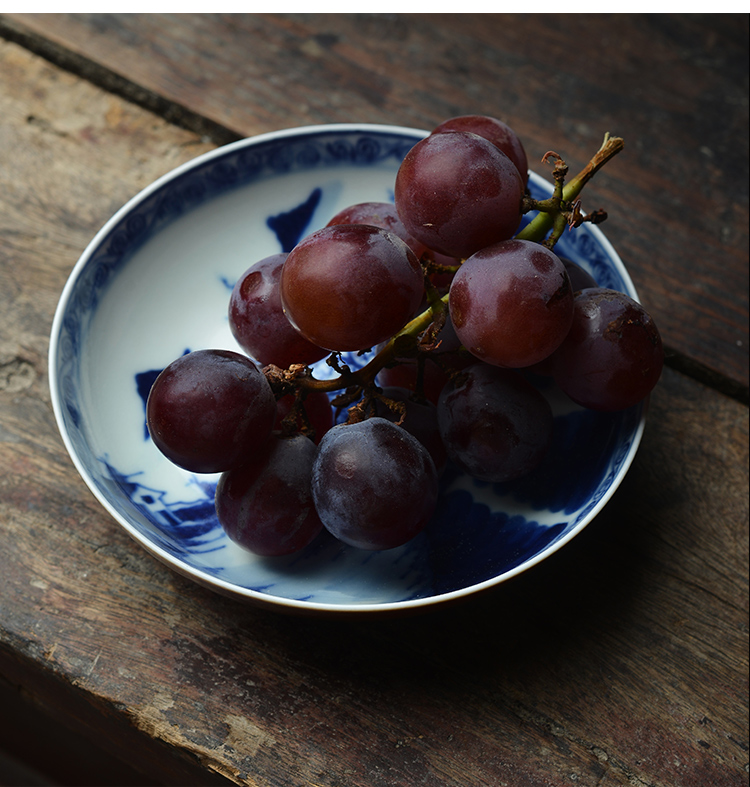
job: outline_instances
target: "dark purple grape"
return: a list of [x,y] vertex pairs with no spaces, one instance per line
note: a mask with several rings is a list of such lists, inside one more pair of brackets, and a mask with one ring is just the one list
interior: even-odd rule
[[230,539],[256,554],[264,556],[280,556],[294,553],[309,545],[323,528],[314,506],[311,489],[312,466],[317,452],[314,443],[302,435],[286,439],[273,434],[262,450],[250,461],[223,474],[217,485],[215,501],[218,520]]
[[441,434],[448,456],[461,468],[478,479],[494,482],[513,480],[529,473],[541,463],[551,443],[553,418],[550,406],[546,399],[517,372],[479,363],[465,369],[458,381],[447,384],[438,403],[438,420]]
[[573,314],[573,294],[565,267],[558,257],[544,246],[530,241],[508,240],[481,250],[468,259],[457,272],[450,289],[450,313],[456,333],[466,349],[481,360],[495,365],[516,368],[531,366],[550,355],[564,339],[571,325]]
[[428,248],[409,234],[403,224],[393,203],[379,202],[365,202],[349,206],[338,213],[328,222],[327,226],[346,224],[365,224],[375,226],[392,232],[404,241],[412,250],[419,260]]
[[262,365],[274,364],[285,369],[295,363],[309,365],[327,355],[327,351],[304,339],[292,326],[283,312],[279,288],[282,267],[287,255],[280,253],[263,259],[244,272],[233,288],[229,304],[229,323],[232,334],[242,349]]
[[592,275],[578,264],[567,258],[560,257],[568,273],[571,283],[571,288],[574,293],[580,290],[588,288],[593,288],[598,286],[596,281]]
[[395,188],[395,205],[406,230],[429,248],[448,256],[462,259],[485,247],[511,237],[519,227],[524,186],[515,164],[491,142],[474,134],[459,131],[432,135],[417,143],[406,155],[397,174]]
[[452,118],[443,122],[433,130],[433,134],[456,131],[471,132],[488,140],[502,151],[515,165],[525,185],[528,179],[528,160],[524,147],[515,131],[501,120],[489,116],[477,115],[467,115]]
[[268,439],[273,426],[276,409],[275,399],[267,380],[254,362],[239,353],[223,350],[200,350],[185,355],[169,364],[159,375],[152,386],[147,402],[147,422],[154,444],[176,465],[195,473],[212,473],[223,472],[252,457]]
[[625,294],[611,289],[590,288],[576,294],[573,323],[567,337],[551,358],[554,379],[562,390],[575,402],[590,409],[609,411],[625,409],[643,400],[655,386],[662,372],[664,355],[660,334],[652,318],[642,306]]
[[369,225],[335,225],[315,232],[303,239],[290,253],[283,267],[281,279],[281,294],[284,310],[291,323],[308,341],[332,351],[356,351],[368,349],[388,339],[411,319],[421,302],[424,290],[424,276],[418,260],[407,244],[391,232]]
[[400,546],[416,536],[430,520],[436,504],[438,489],[437,471],[428,451],[415,437],[386,419],[375,417],[359,423],[339,425],[330,430],[321,441],[313,470],[312,488],[317,511],[325,527],[343,542],[362,549],[379,550]]
[[[389,400],[404,404],[405,409],[404,418],[399,425],[419,440],[429,452],[432,458],[439,475],[444,471],[447,460],[447,455],[439,431],[436,405],[427,400],[418,400],[412,391],[402,387],[392,386],[382,388],[382,396]],[[375,414],[380,417],[393,422],[398,422],[401,418],[401,412],[380,399],[375,401]]]

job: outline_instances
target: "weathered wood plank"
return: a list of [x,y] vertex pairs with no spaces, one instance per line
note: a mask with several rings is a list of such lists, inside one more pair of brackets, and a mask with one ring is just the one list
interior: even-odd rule
[[150,770],[164,784],[198,784],[222,777],[234,783],[275,787],[291,784],[363,787],[581,784],[734,787],[747,782],[747,408],[668,370],[654,395],[645,441],[626,482],[602,514],[578,539],[534,571],[466,605],[404,620],[338,621],[280,617],[213,594],[164,568],[130,540],[88,492],[66,455],[51,413],[45,364],[47,338],[57,297],[76,258],[100,224],[128,197],[157,175],[207,147],[197,139],[10,44],[0,44],[0,117],[0,171],[9,188],[0,189],[0,336],[6,373],[0,395],[0,577],[0,673],[58,716],[73,711],[78,730],[101,739],[139,770]]
[[242,15],[78,14],[14,14],[9,18],[182,106],[242,135],[309,123],[358,121],[391,123],[429,128],[448,116],[470,112],[494,113],[508,120],[524,138],[533,163],[552,147],[568,158],[572,168],[583,166],[608,130],[626,138],[626,153],[589,187],[585,205],[609,209],[612,218],[605,229],[631,271],[642,298],[657,320],[668,345],[700,365],[729,377],[746,391],[748,382],[748,164],[747,17],[743,15],[540,15],[246,14]]

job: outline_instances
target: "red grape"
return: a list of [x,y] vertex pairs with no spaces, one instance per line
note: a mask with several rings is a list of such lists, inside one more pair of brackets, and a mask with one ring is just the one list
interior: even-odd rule
[[441,435],[448,455],[458,466],[478,479],[495,482],[512,480],[528,473],[540,464],[551,443],[553,420],[551,408],[545,397],[515,371],[478,363],[464,370],[458,381],[447,383],[438,403],[438,419]]
[[147,402],[147,423],[154,443],[174,464],[195,473],[210,473],[223,472],[252,457],[270,436],[276,411],[275,399],[267,380],[254,362],[245,356],[227,350],[200,350],[185,355],[169,364],[159,375],[152,386]]
[[482,248],[512,236],[520,225],[524,184],[514,163],[491,142],[475,134],[457,131],[432,135],[417,143],[406,155],[397,174],[395,188],[395,203],[400,217],[408,232],[431,249],[451,257],[465,258]]
[[573,294],[565,267],[558,257],[545,247],[530,241],[510,240],[493,245],[474,254],[461,267],[454,278],[450,292],[450,311],[456,333],[466,349],[483,361],[497,365],[516,368],[533,365],[550,355],[564,339],[571,325],[573,314]]
[[312,486],[316,508],[325,527],[335,536],[351,546],[373,550],[388,549],[402,545],[422,531],[431,517],[437,500],[438,486],[437,471],[428,451],[415,437],[386,419],[374,417],[358,423],[337,425],[326,434],[320,444],[313,469]]
[[515,131],[502,121],[492,117],[480,115],[468,115],[450,118],[439,125],[433,130],[433,134],[455,131],[471,132],[488,140],[501,150],[515,165],[525,185],[528,179],[528,160],[523,144]]
[[602,288],[583,289],[576,295],[572,327],[563,343],[550,359],[555,380],[561,389],[575,402],[590,409],[608,411],[625,409],[643,400],[651,391],[661,375],[664,355],[660,334],[652,318],[642,306],[625,294],[614,290]]
[[253,552],[265,556],[279,556],[294,553],[308,545],[323,528],[315,509],[311,489],[311,474],[317,448],[309,439],[301,435],[291,438],[283,438],[273,435],[252,460],[223,474],[217,485],[215,500],[218,519],[230,539]]
[[349,206],[338,213],[330,220],[326,226],[331,226],[345,224],[366,224],[382,228],[392,232],[404,241],[412,250],[419,260],[428,248],[409,234],[403,224],[393,203],[379,202],[365,202]]
[[327,351],[306,340],[292,327],[282,309],[279,287],[282,266],[288,255],[280,253],[263,259],[244,272],[233,288],[229,304],[229,323],[232,334],[244,351],[264,365],[273,364],[286,369],[293,363],[311,364],[327,355]]
[[285,313],[297,330],[308,340],[331,351],[356,351],[368,349],[388,339],[412,318],[421,301],[424,290],[424,276],[418,260],[407,244],[391,232],[369,225],[335,225],[313,233],[299,243],[290,253],[283,267],[281,279],[281,297]]

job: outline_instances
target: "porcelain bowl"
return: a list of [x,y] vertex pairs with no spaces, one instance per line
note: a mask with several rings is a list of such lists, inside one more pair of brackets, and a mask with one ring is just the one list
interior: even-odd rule
[[[351,548],[323,535],[302,553],[286,558],[259,558],[228,541],[216,519],[213,498],[217,477],[193,475],[170,464],[151,443],[145,423],[145,400],[157,372],[184,352],[204,348],[239,349],[228,328],[227,307],[232,284],[251,264],[273,253],[289,250],[303,235],[322,226],[339,210],[356,202],[392,200],[395,175],[402,157],[427,132],[394,126],[349,124],[296,128],[258,136],[219,148],[175,169],[139,193],[106,223],[78,260],[61,295],[52,330],[49,361],[52,403],[63,440],[82,478],[112,517],[143,547],[168,566],[208,588],[257,604],[293,612],[343,614],[418,609],[471,595],[528,570],[575,537],[602,509],[626,474],[641,440],[645,405],[610,414],[582,410],[544,380],[538,383],[555,411],[555,440],[547,462],[531,476],[512,484],[483,484],[450,468],[443,477],[437,513],[425,532],[403,547],[374,553]],[[564,235],[556,250],[592,273],[599,284],[638,297],[618,255],[597,227],[586,225]],[[539,198],[550,195],[551,184],[532,172],[529,189]],[[352,367],[364,361],[350,356]]]

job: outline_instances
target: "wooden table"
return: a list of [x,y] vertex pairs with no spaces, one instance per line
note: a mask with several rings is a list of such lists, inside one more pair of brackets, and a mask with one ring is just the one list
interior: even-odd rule
[[[747,15],[572,15],[51,15],[8,14],[0,20],[0,749],[59,784],[227,784],[325,787],[546,786],[731,787],[748,784],[748,134]],[[355,120],[431,128],[444,118],[470,111],[502,116],[522,135],[534,169],[549,147],[565,155],[573,170],[585,164],[607,130],[625,137],[627,149],[588,186],[585,205],[609,210],[605,231],[620,253],[668,345],[667,367],[652,399],[645,438],[630,474],[605,510],[576,540],[532,571],[460,606],[402,619],[338,621],[282,616],[221,597],[173,573],[133,543],[90,494],[63,448],[50,405],[46,360],[53,311],[67,277],[84,247],[110,215],[140,189],[182,162],[229,140],[290,126]]]

